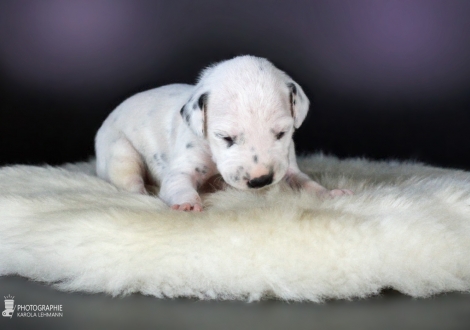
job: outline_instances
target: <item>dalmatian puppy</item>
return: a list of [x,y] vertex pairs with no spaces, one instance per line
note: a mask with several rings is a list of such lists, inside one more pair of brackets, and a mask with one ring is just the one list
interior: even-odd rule
[[301,125],[307,114],[310,102],[301,87],[286,74],[265,59],[252,56],[241,56],[212,65],[203,71],[196,85],[172,84],[136,94],[123,102],[106,119],[96,135],[95,144],[98,176],[127,191],[146,194],[145,179],[150,177],[160,184],[159,197],[173,209],[187,211],[201,211],[203,207],[198,191],[202,184],[215,174],[220,174],[226,183],[238,189],[256,189],[275,184],[281,180],[286,180],[292,187],[309,190],[323,196],[336,196],[353,194],[350,190],[337,189],[329,191],[300,171],[297,165],[292,137],[294,130]]

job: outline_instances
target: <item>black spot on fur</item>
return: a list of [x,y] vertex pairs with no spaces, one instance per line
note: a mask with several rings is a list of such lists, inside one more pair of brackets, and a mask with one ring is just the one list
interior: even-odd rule
[[287,83],[287,85],[290,90],[291,91],[289,95],[289,99],[291,106],[291,114],[293,118],[294,116],[294,111],[295,99],[294,97],[297,93],[297,89],[294,83]]
[[237,169],[236,174],[237,177],[241,176],[242,173],[241,173],[243,170],[243,166],[239,166]]
[[243,133],[241,133],[236,137],[237,143],[243,144],[245,141],[245,134]]
[[183,106],[180,111],[180,113],[184,120],[189,124],[190,122],[190,116],[185,109],[185,106]]
[[161,156],[157,153],[155,153],[152,158],[153,158],[153,163],[158,167],[164,168],[165,166],[164,161],[163,163],[163,159],[161,159]]
[[253,156],[253,161],[254,163],[258,163],[258,156],[256,155]]
[[191,143],[187,143],[186,146],[187,149],[193,148],[195,146]]
[[195,104],[194,102],[193,107],[194,110],[198,108],[198,104],[196,102]]
[[204,93],[199,97],[198,101],[198,105],[201,111],[202,110],[203,110],[205,105],[207,104],[207,101],[209,93],[207,92],[205,93]]
[[297,89],[294,83],[287,83],[287,85],[293,94],[296,95],[297,93]]
[[167,155],[164,153],[162,153],[160,157],[162,158],[160,159],[164,162],[167,162]]
[[205,175],[208,173],[208,167],[204,165],[203,164],[202,168],[198,167],[195,168],[195,171],[200,174]]

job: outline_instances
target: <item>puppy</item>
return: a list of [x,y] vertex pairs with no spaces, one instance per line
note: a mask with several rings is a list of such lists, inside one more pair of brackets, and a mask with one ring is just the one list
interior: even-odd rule
[[257,189],[285,180],[293,187],[313,191],[320,195],[338,196],[353,193],[348,190],[337,189],[329,191],[300,171],[297,165],[292,137],[294,130],[301,125],[309,110],[309,101],[302,88],[287,75],[265,59],[252,56],[240,56],[210,66],[203,71],[196,85],[172,84],[136,94],[123,102],[106,119],[96,135],[95,144],[98,176],[129,192],[146,193],[144,178],[149,176],[160,184],[159,197],[174,210],[201,211],[203,207],[198,191],[202,184],[215,174],[220,174],[226,183],[238,189]]

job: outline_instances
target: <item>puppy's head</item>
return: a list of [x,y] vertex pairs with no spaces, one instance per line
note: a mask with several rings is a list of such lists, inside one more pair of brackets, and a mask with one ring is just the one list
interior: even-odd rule
[[242,56],[219,63],[204,70],[190,100],[180,111],[185,121],[196,135],[208,141],[214,162],[225,181],[238,189],[260,188],[278,182],[285,176],[289,163],[288,155],[294,129],[299,127],[307,115],[309,102],[301,87],[288,76],[265,59],[249,56]]

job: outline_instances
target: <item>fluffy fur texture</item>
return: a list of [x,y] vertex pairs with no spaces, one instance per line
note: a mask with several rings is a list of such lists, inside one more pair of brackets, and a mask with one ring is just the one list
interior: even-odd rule
[[94,176],[92,163],[70,165],[63,168],[17,166],[0,168],[0,275],[18,275],[49,283],[62,290],[106,293],[116,295],[138,292],[159,297],[197,297],[203,299],[238,299],[257,300],[267,296],[288,300],[320,301],[324,299],[364,297],[378,293],[383,288],[393,288],[414,297],[424,297],[444,291],[470,291],[470,174],[462,171],[440,169],[416,164],[389,162],[370,162],[360,159],[340,161],[334,158],[318,155],[299,159],[300,168],[328,188],[338,186],[347,187],[357,192],[353,196],[324,200],[305,192],[294,192],[284,182],[262,190],[243,191],[228,187],[223,191],[202,195],[207,209],[201,213],[189,213],[173,211],[155,197],[125,192]]

